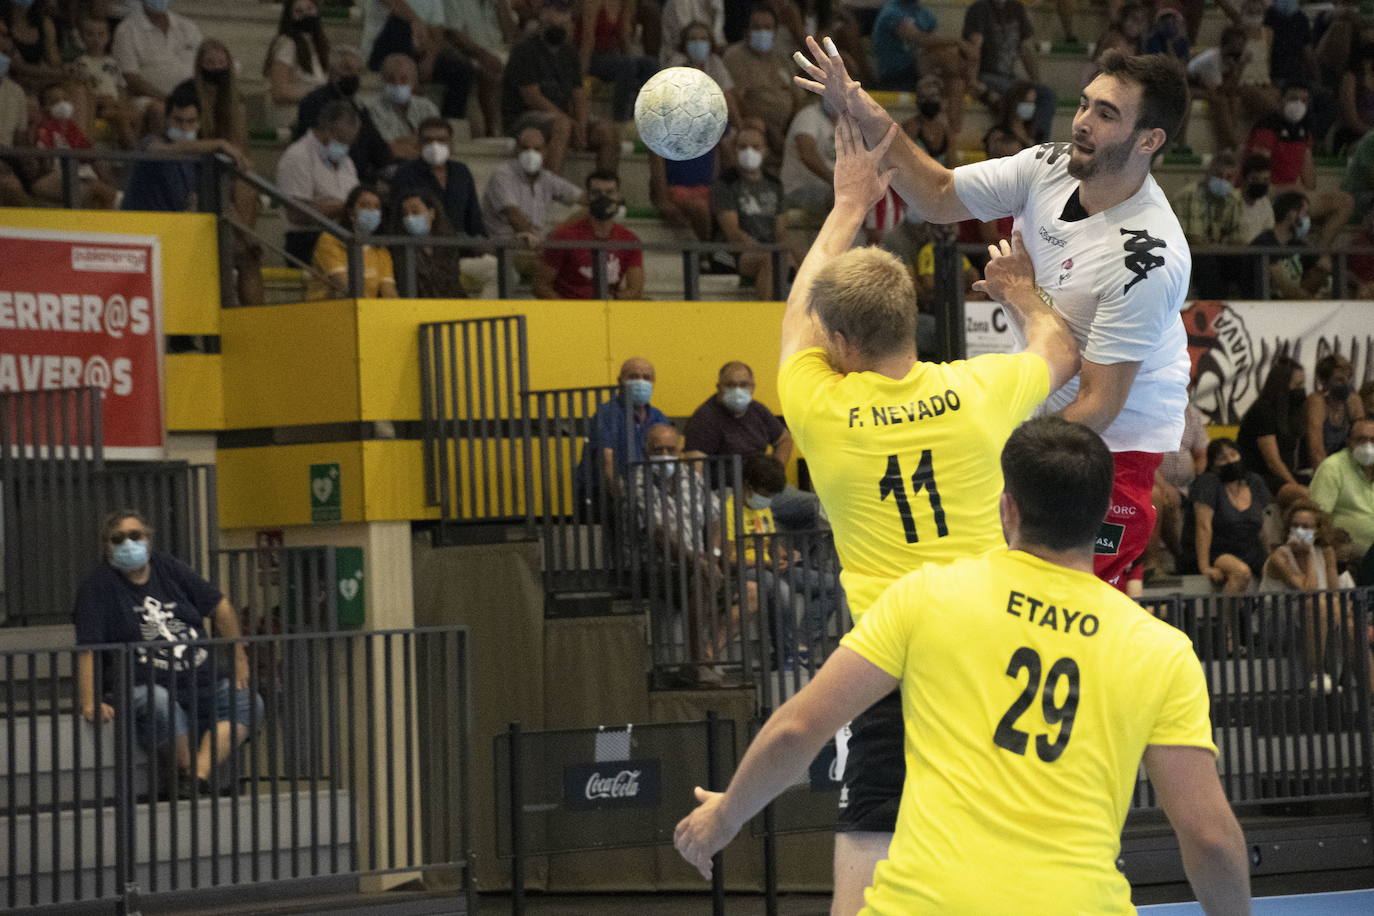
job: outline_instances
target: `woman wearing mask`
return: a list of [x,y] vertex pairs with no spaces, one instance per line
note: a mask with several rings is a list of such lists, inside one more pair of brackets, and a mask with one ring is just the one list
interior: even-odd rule
[[[343,298],[350,295],[348,284],[348,253],[344,243],[328,233],[322,233],[315,245],[307,291],[307,299]],[[382,225],[383,215],[381,197],[371,186],[359,185],[350,192],[344,203],[340,225],[364,237],[375,234]],[[385,247],[363,244],[363,297],[368,298],[395,298],[397,294],[391,255]]]
[[[58,83],[63,86],[73,106],[73,119],[89,137],[93,132],[93,99],[85,81],[74,68],[63,63],[62,40],[56,0],[0,0],[0,26],[6,27],[13,50],[10,54],[9,76],[31,95],[36,95],[49,85]],[[3,138],[4,145],[9,145],[9,138]]]
[[1307,495],[1307,488],[1295,475],[1298,464],[1298,449],[1302,428],[1302,414],[1305,398],[1305,371],[1298,361],[1288,356],[1277,356],[1255,401],[1241,418],[1237,438],[1237,448],[1251,470],[1261,475],[1268,489],[1286,506],[1298,497]]
[[1365,416],[1363,401],[1352,387],[1353,367],[1347,358],[1334,354],[1329,354],[1318,361],[1315,371],[1315,390],[1307,397],[1304,408],[1305,428],[1306,467],[1315,468],[1331,454],[1345,447],[1353,422]]
[[[466,298],[461,276],[460,249],[450,246],[416,245],[408,246],[415,260],[415,283],[414,296],[418,298]],[[404,192],[396,198],[396,211],[400,224],[394,233],[420,238],[453,236],[453,230],[437,200],[427,191],[413,189]],[[404,266],[406,253],[398,247],[393,253],[393,262]]]
[[263,70],[269,84],[269,121],[273,127],[288,127],[294,122],[300,101],[308,94],[328,82],[326,63],[329,58],[329,41],[323,30],[315,0],[289,0],[283,4],[277,35],[269,47]]
[[[1190,493],[1194,517],[1194,547],[1199,570],[1226,596],[1248,592],[1253,580],[1261,575],[1265,557],[1260,535],[1265,509],[1271,501],[1270,493],[1260,476],[1248,470],[1234,441],[1223,437],[1210,442],[1207,451],[1207,470],[1193,482]],[[1223,617],[1227,651],[1233,650],[1233,622],[1230,614]]]
[[917,114],[902,124],[903,129],[932,158],[944,164],[951,145],[955,138],[944,105],[944,84],[939,76],[932,74],[920,78],[916,86]]
[[[1310,593],[1338,588],[1337,560],[1328,519],[1316,505],[1306,500],[1300,500],[1288,508],[1283,519],[1287,539],[1270,554],[1264,567],[1261,591]],[[1310,678],[1309,688],[1330,693],[1335,681],[1330,672],[1338,669],[1329,647],[1329,629],[1341,612],[1326,596],[1311,596],[1300,600],[1305,613],[1304,632],[1301,637]],[[1338,644],[1353,649],[1353,620],[1347,618],[1344,628],[1346,632],[1337,640]]]
[[997,103],[995,125],[1015,137],[1026,148],[1042,141],[1034,136],[1035,124],[1034,124],[1036,89],[1034,85],[1025,81],[1018,81],[1012,85]]
[[581,0],[576,24],[582,72],[612,85],[612,118],[621,125],[631,120],[635,99],[641,87],[660,68],[654,58],[634,53],[631,47],[635,28],[637,0]]

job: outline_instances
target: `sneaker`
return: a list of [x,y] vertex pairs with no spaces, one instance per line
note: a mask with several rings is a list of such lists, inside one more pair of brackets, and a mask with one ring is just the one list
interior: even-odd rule
[[1334,684],[1332,679],[1329,674],[1324,673],[1320,675],[1314,675],[1309,682],[1309,690],[1314,693],[1319,691],[1325,695],[1330,695],[1334,689]]

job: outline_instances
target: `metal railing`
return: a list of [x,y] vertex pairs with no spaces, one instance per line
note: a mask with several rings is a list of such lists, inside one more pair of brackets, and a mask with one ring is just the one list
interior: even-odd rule
[[325,546],[231,549],[217,551],[210,580],[218,584],[242,619],[245,632],[258,634],[331,632],[341,629],[338,617],[338,582],[336,548]]
[[[309,878],[336,880],[336,892],[355,890],[359,875],[414,874],[435,866],[463,869],[462,890],[471,895],[468,795],[470,706],[467,632],[458,626],[380,632],[250,636],[240,640],[247,657],[246,684],[236,691],[230,641],[224,639],[0,652],[0,905],[8,909],[111,900],[134,912],[140,895],[171,893],[210,896],[241,885],[282,883]],[[150,696],[178,706],[191,722],[220,720],[228,709],[236,726],[209,727],[202,746],[218,763],[201,782],[163,757],[169,734],[131,710]],[[103,700],[113,709],[113,719],[97,725],[82,718],[70,679],[78,655],[91,650]],[[194,671],[163,677],[159,664],[200,664]],[[310,685],[313,703],[299,705],[296,685]]]

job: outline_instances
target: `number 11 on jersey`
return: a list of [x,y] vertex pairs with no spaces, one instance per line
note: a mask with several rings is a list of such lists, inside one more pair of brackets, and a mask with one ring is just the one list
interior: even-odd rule
[[[885,474],[880,478],[879,485],[880,498],[885,501],[892,496],[897,506],[907,543],[919,543],[919,538],[905,486],[905,481],[898,455],[888,456]],[[945,515],[936,483],[931,450],[927,449],[922,451],[916,470],[911,474],[912,498],[918,497],[923,488],[927,491],[938,537],[946,537],[948,533]]]

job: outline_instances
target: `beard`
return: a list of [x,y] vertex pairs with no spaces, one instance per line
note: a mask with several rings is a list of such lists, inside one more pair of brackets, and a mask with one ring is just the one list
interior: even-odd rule
[[1120,171],[1129,159],[1136,136],[1132,135],[1119,143],[1105,147],[1098,147],[1087,161],[1076,160],[1072,154],[1078,150],[1072,150],[1067,165],[1067,171],[1073,177],[1079,180],[1085,180],[1105,174],[1110,174]]

